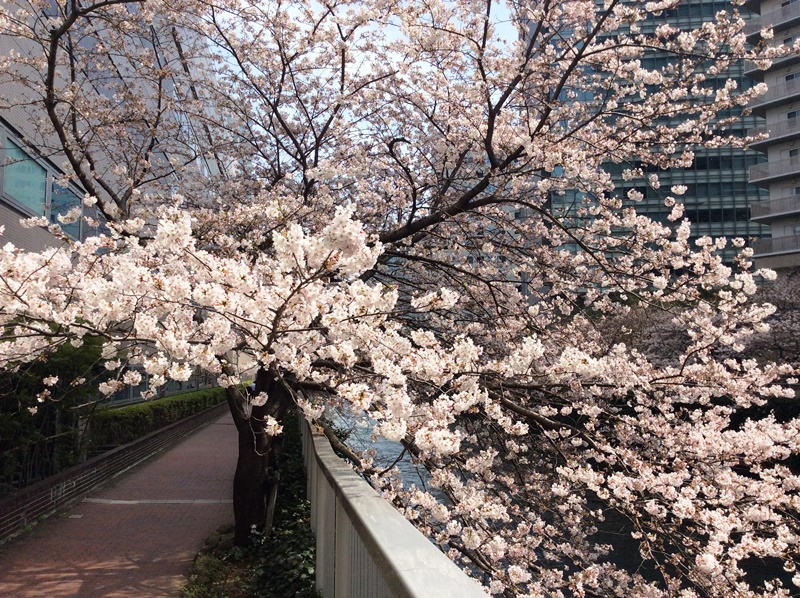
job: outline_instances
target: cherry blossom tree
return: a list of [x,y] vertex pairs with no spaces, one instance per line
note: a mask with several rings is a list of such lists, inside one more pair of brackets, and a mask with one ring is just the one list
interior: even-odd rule
[[776,307],[776,312],[767,320],[770,325],[769,330],[757,334],[748,344],[748,351],[757,354],[762,361],[770,360],[800,365],[800,341],[795,332],[800,325],[797,320],[800,315],[800,277],[797,271],[782,272],[774,283],[761,287],[757,298],[767,300]]
[[[103,359],[116,378],[99,387],[106,395],[149,374],[153,391],[169,379],[183,380],[197,367],[216,374],[227,390],[241,449],[234,490],[238,542],[244,543],[251,524],[267,527],[282,420],[293,404],[318,424],[327,406],[344,406],[372,422],[375,434],[399,441],[430,474],[429,483],[411,486],[373,466],[368,454],[351,456],[372,483],[493,594],[552,596],[790,596],[798,542],[798,475],[788,464],[798,449],[798,420],[749,415],[772,397],[790,397],[794,365],[753,359],[745,350],[748,339],[765,331],[774,306],[754,298],[758,280],[774,274],[753,268],[743,239],[730,241],[742,251],[731,266],[718,256],[728,239],[691,238],[690,222],[682,219],[681,188],[661,189],[669,220],[660,224],[636,212],[637,193],[620,197],[603,163],[628,164],[623,176],[660,188],[655,169],[690,166],[696,146],[743,145],[747,141],[726,132],[729,115],[765,89],[737,90],[726,70],[742,58],[765,64],[784,50],[747,46],[735,4],[691,32],[665,24],[661,16],[678,2],[496,2],[375,0],[334,2],[214,0],[106,2],[21,2],[0,12],[1,29],[30,50],[3,57],[4,76],[26,89],[26,101],[66,168],[108,222],[108,233],[34,254],[6,244],[2,251],[0,363],[9,370],[91,336],[104,338]],[[238,390],[246,365],[255,365],[255,392],[249,397]],[[652,321],[657,343],[624,322]],[[670,59],[652,71],[641,58],[656,50]],[[554,197],[576,198],[567,212],[553,210]],[[618,559],[621,548],[633,546],[634,562]]]

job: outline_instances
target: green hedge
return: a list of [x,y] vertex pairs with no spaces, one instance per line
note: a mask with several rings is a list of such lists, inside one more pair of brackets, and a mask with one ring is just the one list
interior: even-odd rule
[[225,400],[225,388],[216,387],[172,396],[120,408],[108,408],[97,411],[91,418],[88,441],[89,450],[94,452],[125,444],[159,429],[219,404]]

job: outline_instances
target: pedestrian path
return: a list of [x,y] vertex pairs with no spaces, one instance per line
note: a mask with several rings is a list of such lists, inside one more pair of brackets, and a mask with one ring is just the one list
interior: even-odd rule
[[0,598],[157,598],[178,597],[193,559],[207,537],[222,524],[233,523],[231,496],[237,453],[237,436],[231,417],[226,415],[191,435],[172,448],[110,482],[67,511],[35,527],[32,531],[0,548]]

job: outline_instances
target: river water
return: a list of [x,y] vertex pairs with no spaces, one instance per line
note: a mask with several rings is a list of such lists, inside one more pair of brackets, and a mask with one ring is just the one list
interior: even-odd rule
[[399,471],[399,477],[407,488],[411,484],[428,489],[429,474],[425,468],[416,466],[409,451],[405,451],[401,443],[378,436],[373,436],[373,429],[377,422],[367,419],[359,419],[356,415],[330,411],[325,414],[335,427],[347,433],[345,442],[356,453],[366,453],[373,456],[374,467],[379,471],[396,466]]

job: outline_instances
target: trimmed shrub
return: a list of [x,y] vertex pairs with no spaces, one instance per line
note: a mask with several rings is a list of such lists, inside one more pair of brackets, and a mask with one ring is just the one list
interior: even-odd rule
[[159,429],[219,404],[225,400],[225,389],[217,387],[175,395],[151,401],[118,408],[105,408],[97,411],[91,418],[88,436],[89,450],[95,453],[125,444]]

